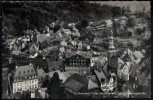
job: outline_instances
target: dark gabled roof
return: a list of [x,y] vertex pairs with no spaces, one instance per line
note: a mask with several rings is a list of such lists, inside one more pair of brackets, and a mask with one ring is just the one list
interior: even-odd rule
[[84,86],[85,85],[73,79],[72,79],[64,85],[66,86],[64,87],[67,87],[76,92],[79,92]]
[[47,73],[45,73],[45,72],[42,68],[37,70],[38,77],[43,77],[47,75]]
[[108,65],[114,68],[118,68],[119,64],[124,64],[123,59],[122,61],[119,57],[115,56],[112,56],[110,60],[108,61]]
[[27,76],[36,75],[37,74],[33,66],[29,65],[23,65],[25,66],[20,66],[16,69],[15,73],[14,78],[18,78]]
[[144,66],[145,66],[146,62],[144,61],[139,64],[135,66],[134,67],[130,72],[130,74],[129,74],[133,79],[139,67]]
[[44,66],[45,67],[46,66],[47,68],[48,64],[46,59],[38,58],[29,58],[30,62],[35,65],[38,66]]
[[59,68],[59,67],[62,63],[62,61],[52,61],[48,59],[46,59],[48,64],[48,67],[51,68]]
[[104,57],[99,59],[97,59],[99,60],[95,62],[96,66],[97,66],[102,68],[106,65],[107,61]]
[[131,60],[134,61],[135,59],[133,53],[130,49],[127,49],[127,53]]
[[97,84],[90,79],[88,81],[88,90],[96,89],[99,88]]
[[106,80],[107,83],[108,79],[107,77],[102,70],[100,72],[96,70],[94,70],[95,73],[100,83],[101,83],[101,80],[102,78]]
[[[72,80],[76,80],[71,82],[76,82],[77,80],[77,85],[81,85],[80,87],[82,87],[81,92],[82,91],[86,91],[87,90],[88,82],[87,78],[78,74],[74,73],[76,74],[72,74],[69,78],[66,79],[65,83],[64,83],[66,86],[71,85],[75,87],[75,85],[73,84],[71,84],[66,85],[66,84],[70,82]],[[76,90],[78,89],[74,90],[74,91],[78,91]],[[82,85],[83,83],[83,88],[82,86],[81,83]],[[72,86],[70,86],[70,87],[71,87]]]
[[107,62],[106,64],[102,69],[104,73],[108,78],[109,74],[107,70]]
[[71,51],[73,52],[66,52],[65,54],[65,58],[69,58],[78,54],[79,55],[85,58],[91,58],[91,54],[88,52],[75,51]]

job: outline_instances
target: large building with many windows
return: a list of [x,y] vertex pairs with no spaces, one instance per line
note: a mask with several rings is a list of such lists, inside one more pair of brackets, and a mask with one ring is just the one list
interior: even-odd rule
[[73,51],[75,52],[70,52],[69,54],[68,51],[65,55],[65,70],[71,73],[77,73],[81,75],[88,75],[90,72],[90,67],[91,59],[91,55],[92,54],[78,51]]
[[32,65],[25,65],[23,66],[19,66],[17,67],[16,65],[16,68],[15,73],[13,79],[14,79],[13,82],[13,89],[12,87],[13,93],[26,91],[29,90],[37,89],[38,87],[38,77],[37,73]]

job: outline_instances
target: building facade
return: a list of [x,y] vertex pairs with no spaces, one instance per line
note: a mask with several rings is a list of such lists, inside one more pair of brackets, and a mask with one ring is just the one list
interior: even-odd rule
[[71,73],[77,73],[81,75],[86,75],[90,73],[90,62],[91,58],[90,54],[86,53],[78,53],[70,52],[70,53],[65,55],[65,70]]
[[33,66],[31,65],[24,65],[26,66],[22,66],[16,67],[16,69],[15,74],[13,78],[14,79],[13,82],[13,93],[27,91],[27,90],[36,89],[38,88],[38,77],[36,72]]

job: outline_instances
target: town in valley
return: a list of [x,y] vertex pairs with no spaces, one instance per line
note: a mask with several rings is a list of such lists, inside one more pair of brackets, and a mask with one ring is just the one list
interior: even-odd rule
[[[80,98],[89,99],[112,98],[151,98],[151,21],[151,12],[145,4],[150,5],[150,1],[127,1],[130,2],[135,2],[137,3],[132,3],[135,8],[140,8],[139,4],[144,4],[140,9],[133,10],[132,5],[124,6],[118,6],[106,4],[103,4],[103,1],[95,2],[82,1],[76,2],[77,1],[70,2],[66,1],[60,2],[27,2],[2,2],[2,80],[2,99],[29,99],[33,98],[38,99],[43,99],[47,98],[52,99],[59,99]],[[110,1],[113,3],[118,1]],[[122,1],[120,1],[121,5]]]

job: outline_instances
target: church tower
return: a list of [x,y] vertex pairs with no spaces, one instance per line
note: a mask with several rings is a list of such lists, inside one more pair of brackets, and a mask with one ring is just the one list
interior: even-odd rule
[[110,53],[111,54],[116,52],[114,44],[113,32],[111,30],[110,36],[108,38],[109,44],[108,49],[108,53]]

